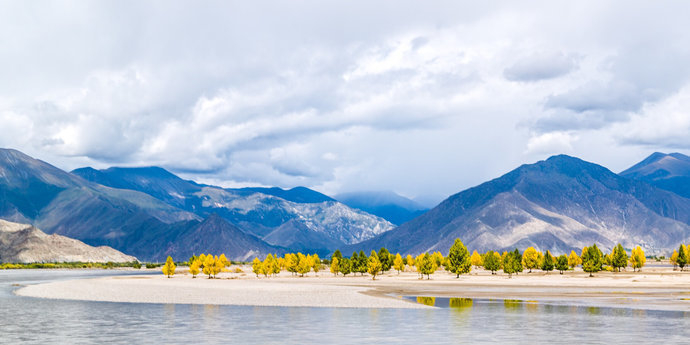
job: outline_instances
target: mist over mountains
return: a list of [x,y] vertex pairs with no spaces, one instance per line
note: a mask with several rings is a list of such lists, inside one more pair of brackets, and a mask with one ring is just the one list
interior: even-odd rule
[[620,241],[627,249],[639,244],[650,254],[665,254],[690,238],[690,202],[686,193],[690,176],[690,158],[680,154],[654,154],[620,174],[574,157],[560,155],[532,164],[523,165],[500,177],[453,195],[428,211],[413,201],[389,192],[362,192],[328,196],[307,188],[222,188],[185,180],[160,167],[92,169],[82,168],[69,173],[13,150],[0,149],[0,219],[35,225],[47,233],[67,236],[94,246],[106,245],[143,260],[159,261],[170,255],[180,260],[202,252],[224,253],[232,260],[246,260],[271,253],[280,254],[290,251],[314,252],[325,256],[338,248],[348,253],[354,250],[377,250],[384,246],[393,252],[414,254],[438,250],[446,253],[454,239],[460,237],[470,250],[500,250],[533,246],[540,250],[561,253],[595,243],[608,250]]

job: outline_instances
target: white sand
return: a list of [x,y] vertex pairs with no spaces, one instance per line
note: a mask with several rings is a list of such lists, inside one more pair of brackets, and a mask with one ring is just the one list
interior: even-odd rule
[[193,279],[188,276],[178,276],[168,279],[161,275],[149,276],[114,277],[54,282],[28,286],[15,291],[17,295],[58,299],[143,303],[209,304],[228,305],[311,307],[404,308],[422,308],[426,307],[397,298],[382,296],[375,296],[361,293],[368,288],[320,284],[309,278],[301,281],[297,278],[245,279],[207,279],[200,277]]
[[690,272],[672,271],[670,267],[647,267],[643,272],[599,273],[592,279],[582,272],[571,272],[561,275],[556,272],[525,272],[511,278],[506,275],[493,275],[480,269],[458,278],[441,270],[433,275],[431,280],[420,280],[415,273],[388,273],[374,281],[368,276],[335,277],[327,272],[321,272],[317,278],[312,272],[306,277],[297,277],[285,272],[274,278],[257,278],[251,274],[222,273],[219,279],[207,279],[201,275],[193,280],[189,274],[178,274],[169,280],[159,273],[149,276],[126,276],[55,282],[24,287],[16,291],[18,295],[47,298],[122,302],[278,306],[384,308],[422,308],[426,307],[401,299],[400,296],[426,296],[533,300],[551,303],[690,311]]

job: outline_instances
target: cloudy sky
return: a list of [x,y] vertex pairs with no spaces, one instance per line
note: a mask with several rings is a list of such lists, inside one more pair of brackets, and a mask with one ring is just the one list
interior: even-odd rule
[[448,195],[498,176],[518,166],[564,152],[620,171],[655,151],[690,153],[690,5],[683,0],[654,7],[654,2],[616,1],[531,1],[485,2],[329,1],[311,1],[168,2],[120,1],[0,2],[0,147],[14,148],[63,168],[158,165],[195,180],[228,186],[261,185],[288,187],[303,185],[328,193],[360,190],[392,190],[407,196]]

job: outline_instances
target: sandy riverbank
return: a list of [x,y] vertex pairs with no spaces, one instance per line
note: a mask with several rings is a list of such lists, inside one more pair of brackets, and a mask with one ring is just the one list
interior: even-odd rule
[[494,275],[482,270],[474,270],[472,274],[458,278],[441,270],[433,275],[431,280],[421,280],[413,272],[388,273],[374,281],[368,276],[335,277],[327,272],[321,272],[318,276],[296,277],[284,272],[273,278],[256,278],[252,273],[223,273],[216,279],[207,279],[202,276],[193,279],[187,274],[179,274],[169,280],[162,275],[113,277],[57,282],[27,286],[16,291],[17,295],[46,298],[120,302],[278,306],[384,308],[424,308],[424,306],[403,300],[399,296],[423,296],[534,300],[547,303],[624,307],[646,309],[690,311],[690,272],[677,272],[668,267],[648,267],[642,272],[600,273],[591,278],[582,272],[571,272],[561,275],[556,272],[545,273],[537,271],[516,276]]

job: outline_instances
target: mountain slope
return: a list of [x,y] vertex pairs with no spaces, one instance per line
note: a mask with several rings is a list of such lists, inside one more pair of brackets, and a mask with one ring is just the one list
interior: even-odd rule
[[48,233],[54,233],[83,241],[90,245],[107,245],[130,254],[127,245],[137,240],[131,236],[139,231],[163,226],[177,222],[200,218],[194,214],[180,210],[144,193],[130,190],[114,189],[93,183],[63,171],[49,164],[32,158],[16,150],[0,149],[0,218],[17,222],[34,224]]
[[644,181],[663,189],[670,191],[687,198],[690,198],[690,157],[679,153],[664,154],[664,153],[655,152],[644,160],[619,174],[625,177]]
[[137,261],[135,257],[129,256],[109,247],[94,247],[87,245],[80,241],[57,235],[49,235],[30,225],[14,223],[0,220],[0,262],[18,263],[49,262],[128,262]]
[[336,195],[335,199],[349,206],[383,218],[392,223],[398,225],[402,224],[424,213],[428,210],[414,201],[389,191],[364,191],[362,192],[353,192]]
[[394,251],[414,253],[436,250],[447,252],[454,238],[460,237],[471,250],[502,250],[534,246],[542,251],[549,250],[557,254],[596,243],[607,250],[620,241],[627,249],[640,244],[650,253],[663,252],[675,247],[690,236],[690,200],[652,186],[644,182],[623,178],[600,166],[561,154],[534,164],[524,165],[498,178],[454,195],[423,215],[393,230],[350,248],[371,250],[384,246]]
[[184,260],[194,255],[198,255],[202,253],[209,253],[217,255],[224,253],[229,260],[246,261],[250,260],[256,256],[262,257],[270,253],[277,254],[284,254],[286,250],[280,247],[270,245],[258,238],[246,233],[219,216],[214,214],[210,216],[202,222],[192,221],[185,224],[179,224],[177,231],[170,231],[164,227],[144,235],[142,240],[134,247],[135,251],[146,251],[151,260],[163,262],[168,255],[178,259]]

